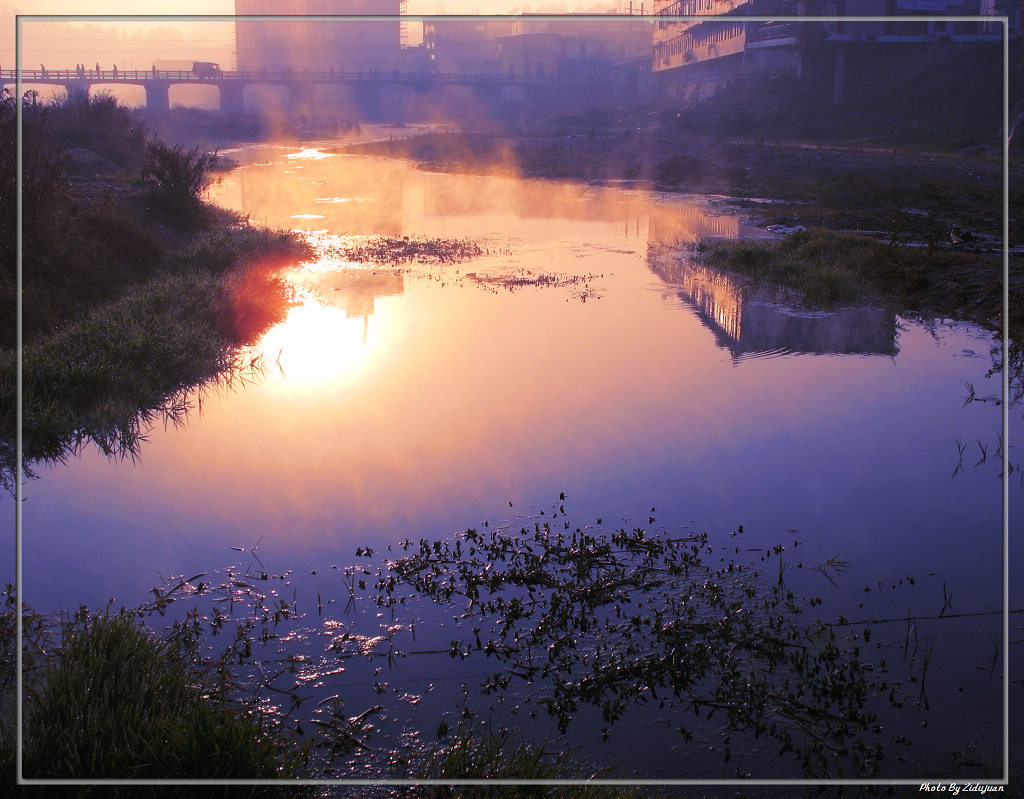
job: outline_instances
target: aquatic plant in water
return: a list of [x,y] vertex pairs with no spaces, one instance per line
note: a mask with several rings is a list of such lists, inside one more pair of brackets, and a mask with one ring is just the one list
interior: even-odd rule
[[437,264],[460,263],[480,256],[484,251],[473,241],[454,239],[425,239],[405,237],[401,238],[376,236],[363,239],[350,241],[331,247],[322,247],[324,254],[357,262],[369,262],[394,265],[412,262],[427,264]]
[[[536,703],[555,719],[564,734],[584,704],[598,708],[606,725],[603,734],[630,709],[646,703],[677,710],[677,733],[689,740],[689,714],[710,719],[720,713],[726,725],[724,760],[732,760],[727,732],[744,732],[777,741],[780,754],[793,753],[806,776],[877,775],[885,749],[875,710],[895,686],[881,677],[856,644],[844,641],[830,625],[802,615],[821,600],[799,598],[785,586],[780,566],[777,582],[766,579],[752,566],[725,557],[715,566],[707,534],[681,536],[640,528],[607,531],[599,526],[578,526],[567,521],[563,504],[553,516],[518,530],[468,529],[448,539],[403,542],[404,556],[388,563],[377,573],[375,602],[396,612],[416,595],[461,611],[462,626],[472,631],[463,639],[451,641],[451,657],[493,659],[497,668],[481,686],[484,693],[501,693],[526,680],[541,688]],[[764,556],[781,560],[782,546]]]

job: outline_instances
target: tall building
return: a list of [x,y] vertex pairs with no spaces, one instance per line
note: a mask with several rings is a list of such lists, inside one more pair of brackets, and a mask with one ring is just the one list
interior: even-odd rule
[[499,38],[511,35],[513,22],[506,20],[481,17],[477,19],[432,19],[423,23],[423,44],[429,55],[430,68],[437,73],[483,73],[500,71],[498,64]]
[[[708,95],[740,72],[776,72],[800,77],[810,62],[820,67],[822,54],[836,75],[837,87],[844,79],[848,53],[867,65],[895,67],[894,56],[914,54],[923,46],[943,42],[970,42],[990,40],[998,36],[994,23],[938,20],[934,17],[1009,14],[1012,34],[1020,33],[1020,0],[653,0],[654,13],[665,18],[654,23],[653,67],[661,94],[669,99],[692,100]],[[786,21],[747,22],[745,17],[800,16],[805,15],[845,17],[870,16],[873,21],[839,20],[817,23]],[[920,16],[923,20],[879,20],[886,16]],[[716,20],[678,19],[682,16],[716,16]],[[808,60],[815,49],[816,61]]]
[[499,72],[540,77],[580,78],[608,73],[614,64],[639,58],[649,58],[652,44],[652,23],[629,15],[608,14],[606,19],[570,19],[563,15],[535,14],[522,14],[511,22],[511,34],[499,38]]
[[714,88],[714,77],[725,78],[743,67],[762,68],[768,66],[799,73],[800,61],[796,48],[796,23],[760,22],[750,23],[743,20],[746,15],[790,15],[805,13],[806,3],[801,0],[653,0],[654,14],[667,17],[690,16],[714,16],[735,18],[726,20],[668,19],[654,23],[653,68],[668,96],[691,100],[694,92],[706,92]]
[[298,15],[339,15],[384,16],[381,20],[237,20],[236,25],[237,62],[239,70],[276,72],[286,70],[353,72],[390,68],[397,63],[400,47],[400,12],[404,0],[254,0],[235,0],[235,12],[237,16]]

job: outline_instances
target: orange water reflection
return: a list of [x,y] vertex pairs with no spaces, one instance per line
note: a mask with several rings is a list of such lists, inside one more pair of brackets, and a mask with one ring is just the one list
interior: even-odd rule
[[[184,429],[154,433],[137,466],[87,458],[60,478],[81,511],[158,519],[171,536],[193,535],[238,546],[258,539],[311,549],[363,543],[370,529],[393,541],[395,529],[470,523],[479,509],[555,495],[570,482],[617,507],[630,507],[657,482],[685,506],[729,516],[739,493],[759,512],[813,519],[835,517],[835,496],[858,497],[858,485],[836,464],[886,461],[877,454],[934,438],[933,421],[923,414],[889,425],[906,398],[892,381],[909,380],[917,394],[957,395],[963,365],[951,359],[897,373],[888,358],[836,356],[736,361],[753,346],[810,351],[766,310],[741,305],[730,288],[695,283],[650,261],[649,246],[655,242],[743,231],[738,218],[709,213],[701,203],[636,192],[505,178],[429,175],[386,161],[372,174],[369,160],[338,157],[311,162],[328,170],[283,178],[283,163],[248,167],[227,177],[250,184],[238,209],[282,221],[315,208],[324,210],[322,243],[358,227],[358,234],[471,238],[484,244],[484,254],[468,263],[356,267],[334,254],[286,273],[305,299],[258,344],[266,370],[254,384],[209,396]],[[572,285],[526,286],[515,291],[470,276],[526,273],[593,277],[585,303]],[[371,223],[384,197],[403,201],[380,226]],[[886,339],[847,351],[893,353],[891,325]],[[902,470],[887,476],[887,485],[926,478]],[[731,325],[716,309],[743,313],[743,326]],[[961,414],[962,396],[949,396],[948,413]],[[317,199],[359,196],[360,202],[317,203]],[[835,329],[847,337],[844,319]]]

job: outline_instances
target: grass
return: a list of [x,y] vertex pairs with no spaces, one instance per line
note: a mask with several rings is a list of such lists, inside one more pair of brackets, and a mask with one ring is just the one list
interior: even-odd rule
[[63,625],[59,655],[43,671],[37,688],[29,697],[29,718],[24,741],[24,770],[28,777],[139,778],[271,778],[295,774],[297,763],[286,757],[284,748],[266,735],[257,718],[223,704],[206,701],[201,687],[166,645],[127,614],[77,615]]
[[[25,617],[24,727],[22,752],[23,774],[30,779],[294,779],[300,776],[307,760],[302,747],[248,707],[219,695],[204,672],[157,636],[128,611],[92,613],[83,609],[63,619],[56,631],[48,629],[43,619],[28,612]],[[9,588],[0,622],[5,713],[0,717],[2,760],[9,775],[14,771],[13,705],[9,689],[13,686],[15,601]],[[297,789],[234,786],[208,792],[234,796],[295,795]],[[103,795],[180,795],[180,789],[104,787]],[[86,795],[90,788],[73,793],[67,795]],[[33,795],[43,789],[24,789]]]
[[[59,329],[26,345],[23,351],[23,432],[26,463],[41,459],[62,460],[91,440],[109,455],[135,455],[149,421],[160,415],[178,422],[189,409],[188,391],[218,378],[229,379],[242,367],[254,368],[257,364],[240,362],[239,349],[283,317],[289,305],[288,289],[273,271],[279,260],[298,257],[306,251],[285,235],[241,226],[200,237],[165,262],[165,270],[147,282],[129,287],[118,299],[96,306]],[[16,393],[16,352],[7,349],[0,356],[0,439],[13,442]],[[0,477],[10,486],[14,467],[13,447],[0,452]]]
[[[871,301],[897,306],[899,310],[924,314],[932,313],[989,323],[1001,308],[1002,273],[996,258],[957,251],[889,244],[865,235],[813,229],[793,233],[780,240],[701,240],[693,250],[695,258],[701,263],[747,277],[764,287],[780,287],[796,291],[808,305],[824,307]],[[1020,323],[1019,312],[1010,323]]]
[[186,150],[182,144],[169,145],[154,137],[146,145],[148,159],[141,172],[141,181],[150,188],[151,197],[161,204],[170,213],[186,219],[200,211],[202,205],[200,197],[209,172],[216,162],[216,153],[202,152],[198,146]]
[[441,743],[412,765],[411,777],[423,780],[454,780],[452,785],[425,785],[406,791],[406,794],[431,799],[500,799],[520,797],[607,799],[624,796],[640,796],[638,789],[603,786],[499,785],[459,785],[457,780],[476,779],[503,780],[542,780],[603,778],[608,776],[608,768],[590,776],[580,775],[571,752],[553,752],[543,745],[526,742],[506,729],[495,729],[487,724],[461,724],[452,734],[445,733]]

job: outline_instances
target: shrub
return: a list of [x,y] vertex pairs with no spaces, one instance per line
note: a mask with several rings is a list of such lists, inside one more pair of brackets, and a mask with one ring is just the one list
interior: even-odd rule
[[201,206],[200,194],[205,184],[208,173],[216,161],[216,153],[201,152],[199,146],[186,150],[182,144],[171,146],[154,137],[147,144],[148,160],[142,171],[141,178],[143,183],[151,187],[153,197],[171,214],[181,219],[192,219]]
[[210,779],[214,778],[265,779],[297,777],[301,759],[296,751],[270,733],[259,718],[238,705],[212,697],[203,690],[201,675],[193,674],[165,642],[161,641],[126,612],[91,614],[82,610],[62,624],[60,646],[26,694],[26,723],[23,744],[24,774],[30,778]]

